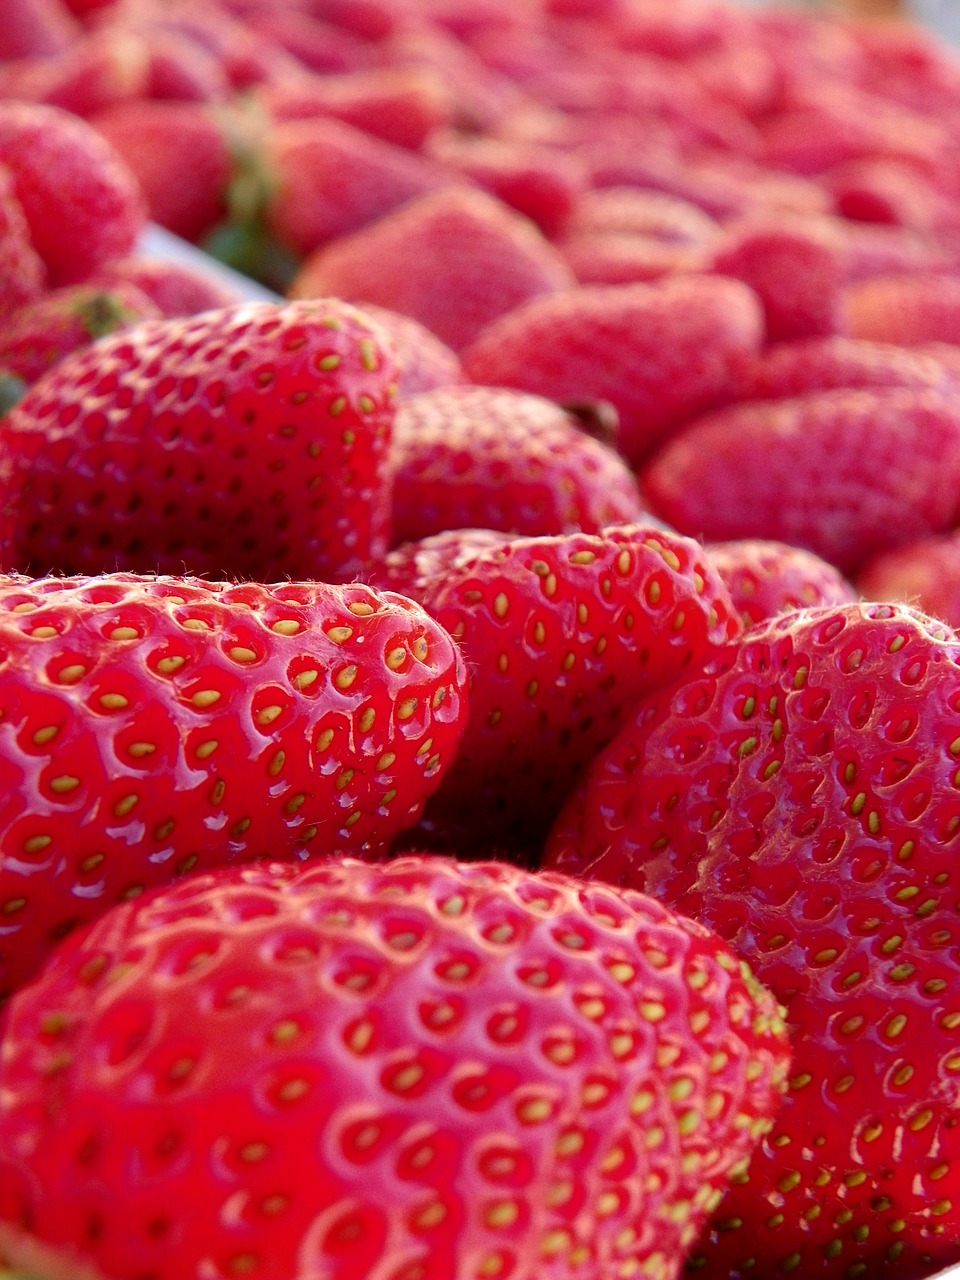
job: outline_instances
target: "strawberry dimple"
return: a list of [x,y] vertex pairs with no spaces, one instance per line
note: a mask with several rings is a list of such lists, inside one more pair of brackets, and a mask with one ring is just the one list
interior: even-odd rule
[[43,378],[8,417],[0,464],[9,498],[4,511],[12,562],[35,571],[94,572],[116,567],[133,571],[200,572],[270,581],[285,575],[347,579],[369,556],[383,551],[389,519],[385,467],[395,394],[393,362],[373,321],[336,300],[286,304],[250,303],[189,318],[153,321],[103,340],[95,350],[68,358]]
[[6,1028],[0,1135],[0,1241],[13,1261],[70,1259],[106,1275],[182,1276],[208,1265],[212,1274],[279,1280],[303,1267],[342,1280],[451,1274],[573,1277],[587,1261],[598,1270],[645,1263],[671,1276],[731,1171],[767,1128],[779,1097],[789,1055],[776,1006],[714,936],[644,897],[490,863],[466,868],[444,858],[411,857],[373,868],[351,861],[219,869],[125,905],[65,944],[59,961],[11,1003]]
[[413,820],[449,762],[462,730],[464,680],[459,656],[448,637],[412,601],[357,585],[339,588],[313,583],[233,586],[180,579],[142,579],[117,574],[99,579],[6,580],[0,584],[0,631],[5,658],[0,670],[0,753],[5,786],[0,808],[0,906],[5,924],[2,985],[9,990],[39,962],[50,940],[116,900],[200,866],[286,852],[299,858],[334,845],[376,851]]

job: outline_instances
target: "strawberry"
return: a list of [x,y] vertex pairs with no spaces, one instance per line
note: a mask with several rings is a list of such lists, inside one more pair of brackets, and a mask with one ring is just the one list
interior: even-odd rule
[[941,350],[926,352],[907,350],[894,344],[836,335],[781,342],[763,351],[737,387],[738,400],[758,399],[778,400],[800,396],[812,392],[843,388],[911,387],[949,392],[960,373],[960,363],[955,371],[948,367]]
[[600,756],[550,838],[548,863],[644,890],[717,930],[784,1004],[794,1050],[789,1098],[744,1178],[736,1180],[695,1250],[692,1263],[710,1277],[795,1274],[831,1280],[860,1275],[919,1278],[960,1260],[958,1209],[960,1070],[958,1046],[955,862],[960,818],[956,754],[960,746],[960,637],[904,606],[849,604],[788,613],[754,630],[672,690],[644,700],[614,743]]
[[549,400],[508,389],[464,386],[427,391],[399,403],[390,450],[394,482],[394,542],[414,541],[448,529],[483,527],[530,535],[599,530],[604,526],[638,519],[643,509],[635,477],[623,460],[610,447],[584,433],[574,417]]
[[847,572],[872,554],[918,536],[950,527],[957,520],[960,489],[960,408],[954,391],[904,387],[861,389],[844,388],[802,395],[792,399],[738,404],[708,414],[686,427],[651,458],[641,474],[642,489],[652,510],[678,529],[715,541],[745,538],[774,539],[807,548]]
[[839,333],[843,328],[842,293],[845,276],[841,244],[829,224],[798,216],[791,218],[781,212],[752,215],[729,223],[707,253],[707,266],[721,275],[742,280],[752,288],[763,304],[768,341]]
[[120,105],[98,115],[94,122],[99,132],[122,157],[135,176],[145,198],[151,219],[184,238],[195,242],[226,216],[229,186],[236,172],[230,130],[223,115],[206,102],[143,100]]
[[413,316],[457,352],[475,338],[486,325],[521,303],[571,287],[574,279],[562,258],[529,221],[480,190],[449,189],[415,200],[353,235],[335,241],[308,258],[289,291],[293,297],[336,296],[359,302],[372,302]]
[[0,96],[52,105],[77,115],[88,118],[119,103],[132,100],[148,92],[150,55],[148,46],[142,38],[119,27],[108,26],[101,30],[85,34],[63,53],[47,58],[29,58],[0,64]]
[[56,959],[7,1009],[0,1079],[0,1244],[14,1263],[43,1274],[181,1277],[242,1274],[270,1280],[310,1274],[338,1280],[500,1275],[514,1280],[637,1272],[674,1280],[703,1220],[771,1123],[787,1073],[788,1049],[776,1004],[712,934],[641,895],[490,863],[467,867],[445,858],[411,857],[378,867],[343,858],[303,868],[288,864],[219,869],[122,905],[63,945]]
[[161,30],[150,32],[148,43],[149,55],[147,72],[148,82],[145,97],[154,100],[225,102],[230,96],[231,88],[224,70],[215,55],[182,33]]
[[908,542],[872,557],[860,569],[857,576],[857,588],[866,600],[906,602],[960,630],[960,531],[951,530]]
[[824,604],[840,604],[855,601],[858,593],[835,567],[809,551],[780,542],[760,540],[741,540],[707,544],[706,552],[726,587],[747,629],[783,612]]
[[92,572],[112,568],[202,573],[271,581],[287,576],[347,579],[388,544],[387,454],[395,394],[393,361],[375,324],[346,303],[323,300],[297,303],[249,303],[182,319],[156,320],[101,340],[95,349],[69,356],[40,380],[7,418],[0,452],[8,562],[33,572]]
[[265,213],[270,233],[295,254],[304,255],[391,212],[399,206],[449,184],[451,180],[443,168],[420,155],[382,141],[350,125],[332,119],[316,118],[275,124],[269,129],[267,162],[273,174]]
[[34,382],[51,367],[70,353],[88,346],[98,339],[143,320],[157,318],[161,313],[146,294],[133,285],[124,284],[108,289],[95,285],[79,284],[50,291],[39,299],[22,307],[0,327],[0,369],[21,378],[27,384]]
[[[700,545],[646,523],[610,527],[599,533],[515,538],[458,563],[448,542],[436,563],[449,565],[416,596],[461,645],[470,671],[471,717],[457,760],[424,816],[422,828],[410,838],[473,853],[492,846],[525,858],[535,854],[575,775],[615,732],[641,691],[672,682],[688,664],[718,648],[741,630],[725,588]],[[401,549],[403,563],[411,564],[411,547]]]
[[0,62],[12,59],[51,56],[66,50],[79,34],[79,29],[62,0],[5,0],[2,23],[0,27]]
[[960,342],[960,277],[954,274],[926,273],[907,276],[887,276],[862,281],[850,286],[845,294],[845,308],[850,332],[857,337],[894,343],[910,347],[934,341]]
[[698,248],[674,243],[651,237],[611,232],[600,233],[570,234],[558,242],[558,247],[580,284],[618,285],[655,282],[666,276],[699,271],[704,258]]
[[37,299],[42,294],[45,278],[45,266],[31,243],[29,226],[15,193],[11,173],[0,163],[0,323],[7,316],[15,313],[22,306]]
[[566,234],[572,235],[617,233],[649,237],[673,244],[699,245],[711,243],[720,232],[720,225],[694,203],[661,192],[614,186],[586,191],[576,203],[566,227]]
[[274,5],[264,7],[253,6],[252,11],[239,13],[245,29],[264,47],[282,50],[299,64],[296,74],[269,77],[260,85],[278,89],[281,93],[304,79],[302,73],[305,68],[324,77],[338,73],[348,73],[368,67],[372,59],[371,47],[367,42],[343,28],[312,16],[308,10]]
[[182,578],[114,574],[88,578],[0,578],[0,727],[0,917],[0,998],[33,974],[55,940],[112,903],[192,869],[265,856],[300,858],[334,847],[376,853],[416,817],[454,754],[465,719],[463,664],[452,640],[411,601],[357,584],[341,587],[312,582],[234,585]]
[[384,332],[399,366],[397,381],[401,399],[423,391],[463,384],[465,380],[460,361],[456,353],[417,320],[391,309],[364,302],[362,308],[364,314],[373,319]]
[[134,177],[111,146],[89,124],[54,107],[28,103],[0,102],[0,164],[10,170],[15,194],[28,223],[33,246],[45,263],[50,286],[79,282],[91,275],[101,264],[130,251],[144,224],[144,208]]
[[619,449],[634,463],[682,422],[734,393],[743,367],[760,351],[763,319],[757,297],[740,282],[694,275],[651,284],[585,287],[527,303],[490,325],[462,355],[465,371],[475,383],[513,387],[560,401],[600,399],[613,403],[620,417]]
[[240,292],[212,271],[193,264],[159,257],[151,257],[137,253],[113,261],[97,272],[92,282],[102,287],[133,286],[148,297],[165,317],[186,316],[243,302]]
[[506,532],[482,528],[454,528],[392,549],[386,557],[368,570],[367,576],[374,578],[380,588],[420,600],[435,590],[448,576],[457,577],[473,560],[514,541],[516,536]]

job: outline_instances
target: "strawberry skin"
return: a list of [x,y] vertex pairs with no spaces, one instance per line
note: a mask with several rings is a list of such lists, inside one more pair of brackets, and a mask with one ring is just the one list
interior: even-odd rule
[[[417,837],[468,852],[482,851],[484,843],[526,857],[535,852],[577,773],[615,733],[641,692],[672,682],[688,666],[724,644],[742,629],[725,589],[700,545],[646,523],[609,527],[600,533],[516,538],[458,562],[449,541],[434,561],[441,574],[421,586],[417,597],[462,647],[470,674],[470,720],[457,760],[427,811]],[[417,543],[399,552],[408,566]],[[466,531],[471,550],[476,544],[476,532]],[[430,561],[425,556],[417,567],[429,573]]]
[[423,324],[411,317],[387,308],[364,302],[363,311],[383,329],[398,363],[397,384],[401,398],[412,396],[419,392],[462,384],[465,380],[459,358],[455,352],[438,338]]
[[942,349],[920,351],[906,349],[893,343],[840,336],[829,336],[779,342],[765,349],[746,373],[738,389],[738,400],[758,399],[775,400],[795,397],[811,392],[845,388],[900,387],[928,388],[948,392],[953,390],[960,367],[952,371]]
[[60,935],[118,900],[193,869],[268,855],[302,857],[334,847],[377,852],[414,820],[456,749],[466,712],[462,661],[451,639],[413,602],[356,584],[344,587],[313,583],[227,585],[191,579],[107,575],[89,578],[0,578],[0,996],[25,981]]
[[508,389],[465,386],[434,390],[400,402],[390,451],[394,477],[394,542],[414,541],[450,528],[486,527],[529,535],[598,530],[604,526],[640,518],[642,505],[636,480],[623,459],[608,446],[586,434],[571,415],[549,400]]
[[513,387],[560,401],[607,399],[620,415],[619,449],[633,464],[685,420],[734,395],[741,370],[760,351],[763,329],[762,312],[755,294],[739,281],[690,276],[653,284],[583,287],[529,302],[490,324],[461,356],[467,376],[477,384]]
[[0,320],[12,315],[22,306],[37,299],[43,291],[46,271],[43,263],[33,246],[27,221],[15,193],[12,174],[0,163]]
[[905,543],[870,559],[861,568],[857,576],[857,586],[863,598],[870,600],[899,601],[913,605],[944,621],[956,629],[960,629],[960,530],[949,531]]
[[775,541],[755,539],[706,544],[709,558],[727,587],[731,597],[747,628],[784,612],[817,605],[847,603],[858,599],[855,589],[835,567],[809,551]]
[[702,1273],[711,1277],[795,1274],[832,1280],[860,1275],[920,1278],[960,1259],[960,1030],[955,874],[960,825],[960,637],[903,605],[851,604],[798,611],[759,627],[673,690],[642,700],[631,722],[600,756],[550,836],[547,864],[642,889],[720,932],[785,1006],[795,1052],[787,1103],[745,1178],[732,1188],[698,1247]]
[[641,487],[652,510],[681,531],[714,541],[749,538],[773,539],[805,547],[847,572],[873,554],[910,538],[950,527],[957,517],[960,488],[960,406],[954,391],[895,387],[852,390],[845,388],[798,396],[790,399],[739,404],[708,414],[684,428],[651,458],[641,474]]
[[122,905],[63,945],[56,961],[8,1006],[0,1073],[0,1251],[37,1273],[174,1280],[203,1275],[279,1280],[308,1275],[340,1280],[500,1276],[518,1280],[641,1273],[673,1280],[706,1215],[771,1122],[786,1073],[789,1052],[776,1004],[714,935],[642,896],[492,863],[470,866],[422,855],[372,867],[346,858],[302,868],[286,863],[222,869]]
[[184,572],[272,581],[288,576],[345,580],[386,548],[390,513],[386,466],[395,392],[393,360],[376,325],[353,307],[330,299],[287,304],[247,303],[189,318],[156,320],[102,340],[95,349],[68,357],[41,379],[7,419],[0,455],[9,561],[21,570],[89,573],[118,568],[136,571]]

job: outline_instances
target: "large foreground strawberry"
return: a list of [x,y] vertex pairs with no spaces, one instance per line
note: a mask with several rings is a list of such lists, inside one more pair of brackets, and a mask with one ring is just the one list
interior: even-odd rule
[[778,1104],[789,1055],[777,1006],[714,935],[642,896],[490,863],[465,868],[447,859],[414,857],[373,867],[352,860],[221,869],[121,906],[73,939],[7,1009],[0,1079],[0,1253],[36,1274],[165,1280],[244,1276],[259,1280],[559,1280],[635,1274],[671,1280],[731,1174],[742,1167]]
[[415,819],[456,749],[466,713],[462,661],[450,638],[410,600],[367,588],[306,583],[228,585],[188,579],[107,575],[89,580],[0,578],[0,998],[33,972],[57,937],[112,903],[197,868],[265,855],[303,857],[331,847],[375,852]]
[[960,830],[960,639],[940,624],[903,606],[849,604],[799,611],[759,627],[672,691],[645,699],[632,721],[600,757],[554,830],[548,861],[558,866],[641,888],[718,930],[784,1004],[795,1050],[788,1098],[771,1134],[723,1203],[697,1250],[702,1276],[721,1277],[921,1277],[960,1259],[960,976],[956,870]]
[[67,358],[40,380],[5,421],[0,450],[0,478],[4,499],[0,528],[7,564],[24,571],[81,573],[115,569],[194,573],[272,581],[288,576],[343,581],[386,547],[390,513],[386,468],[397,370],[381,330],[358,310],[334,299],[292,303],[247,303],[190,317],[156,320],[102,340],[95,349]]

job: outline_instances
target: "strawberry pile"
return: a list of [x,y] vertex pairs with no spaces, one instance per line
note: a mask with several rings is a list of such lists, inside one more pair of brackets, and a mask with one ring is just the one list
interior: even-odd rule
[[[918,30],[716,0],[482,0],[7,0],[0,22],[0,1280],[677,1280],[684,1269],[710,1280],[926,1280],[960,1256],[960,447],[960,60]],[[285,293],[276,301],[245,301],[212,273],[142,255],[149,218]]]

